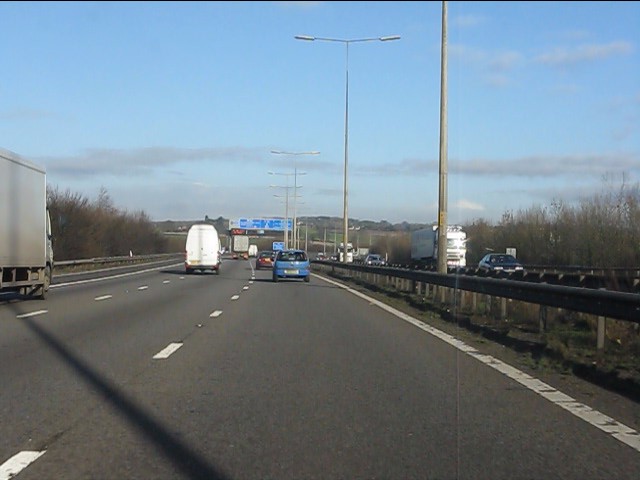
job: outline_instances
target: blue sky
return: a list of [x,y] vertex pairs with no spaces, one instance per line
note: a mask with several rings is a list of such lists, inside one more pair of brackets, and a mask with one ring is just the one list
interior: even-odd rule
[[[428,223],[436,220],[438,210],[442,2],[1,2],[3,37],[0,48],[4,66],[0,82],[0,146],[46,167],[49,185],[95,198],[104,186],[119,209],[146,212],[153,220],[284,216],[286,181],[292,188],[297,170],[297,215],[343,216],[346,44],[336,42],[295,40],[295,34],[347,40],[399,35],[400,41],[351,43],[349,47],[349,217],[363,220]],[[602,191],[607,177],[616,186],[640,181],[640,2],[447,2],[447,95],[448,223],[465,223],[482,218],[496,223],[504,212],[550,205],[555,199],[570,203]],[[272,150],[299,152],[319,151],[319,155],[273,155]]]

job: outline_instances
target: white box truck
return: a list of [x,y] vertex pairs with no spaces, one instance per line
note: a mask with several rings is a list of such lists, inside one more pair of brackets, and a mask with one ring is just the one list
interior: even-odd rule
[[[437,224],[427,228],[413,231],[411,235],[411,264],[416,267],[433,266],[437,265],[438,247],[438,229]],[[466,234],[460,225],[449,225],[447,229],[447,265],[455,267],[466,267]]]
[[221,257],[221,246],[217,230],[212,224],[194,224],[190,228],[187,234],[185,249],[185,270],[188,275],[196,270],[203,272],[206,270],[210,270],[218,274],[220,273]]
[[46,187],[46,172],[44,168],[36,165],[14,153],[0,148],[0,292],[11,292],[43,299],[47,296],[52,279],[54,264],[50,218],[47,206]]
[[247,260],[249,256],[249,235],[232,235],[232,254],[234,259],[242,258]]
[[[351,242],[348,241],[346,251],[346,263],[353,263],[354,259],[354,248]],[[345,260],[345,250],[344,243],[340,243],[338,247],[338,261],[344,264]]]

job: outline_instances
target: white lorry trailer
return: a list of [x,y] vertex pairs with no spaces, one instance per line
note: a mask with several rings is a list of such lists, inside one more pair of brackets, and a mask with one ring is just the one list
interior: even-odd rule
[[47,206],[46,189],[46,170],[8,150],[0,149],[0,292],[13,292],[42,299],[46,298],[52,279],[54,263],[52,244],[51,225]]
[[250,247],[248,235],[232,235],[232,252],[234,260],[240,258],[248,259],[249,255],[249,247]]
[[[438,249],[438,228],[436,224],[430,227],[412,232],[411,237],[411,264],[416,267],[433,266],[437,265]],[[449,225],[447,229],[447,265],[454,267],[466,267],[466,234],[460,225]]]
[[338,261],[342,263],[349,263],[353,263],[354,259],[354,249],[352,243],[348,242],[346,250],[346,262],[345,261],[345,250],[344,243],[340,243],[338,247]]

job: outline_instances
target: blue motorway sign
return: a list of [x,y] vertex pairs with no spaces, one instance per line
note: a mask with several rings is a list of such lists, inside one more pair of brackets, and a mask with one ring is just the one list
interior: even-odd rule
[[272,245],[272,250],[276,251],[280,250],[284,250],[284,242],[273,242]]
[[251,230],[266,230],[285,231],[285,224],[288,230],[292,230],[293,224],[292,219],[287,219],[286,224],[284,219],[278,218],[272,218],[268,219],[260,218],[239,218],[238,220],[230,222],[230,227]]

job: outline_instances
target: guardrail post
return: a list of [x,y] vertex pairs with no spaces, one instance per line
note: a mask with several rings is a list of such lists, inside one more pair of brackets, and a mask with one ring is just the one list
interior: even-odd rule
[[477,294],[476,292],[472,292],[472,313],[477,313]]
[[539,312],[539,333],[543,333],[547,331],[547,307],[544,305],[540,305]]
[[503,297],[501,299],[501,308],[500,317],[501,321],[504,321],[506,319],[507,315],[507,299]]
[[596,356],[599,364],[602,360],[604,355],[605,345],[606,317],[599,316],[597,323],[597,349]]

